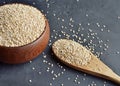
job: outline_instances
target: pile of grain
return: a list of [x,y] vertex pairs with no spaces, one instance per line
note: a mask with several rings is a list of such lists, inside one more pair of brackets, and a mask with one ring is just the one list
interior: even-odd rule
[[25,45],[34,41],[43,33],[45,26],[45,20],[44,16],[40,11],[35,8],[31,6],[19,4],[9,4],[1,6],[0,7],[0,46],[4,46],[11,47],[21,46]]
[[79,65],[77,66],[87,65],[88,63],[91,59],[92,53],[84,47],[78,43],[74,41],[65,39],[61,39],[57,41],[53,44],[52,48],[54,52],[56,55],[56,56],[60,57],[60,59],[69,63],[72,64]]

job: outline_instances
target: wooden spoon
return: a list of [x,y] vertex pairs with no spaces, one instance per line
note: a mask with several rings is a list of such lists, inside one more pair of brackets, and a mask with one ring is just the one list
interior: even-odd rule
[[[119,76],[110,69],[110,68],[97,58],[97,56],[93,55],[91,52],[84,47],[78,43],[74,41],[65,39],[61,39],[57,40],[57,41],[53,43],[52,48],[53,52],[56,56],[56,58],[60,60],[62,62],[68,66],[69,66],[77,70],[82,71],[86,73],[91,74],[95,76],[101,77],[102,78],[107,79],[116,83],[120,85],[120,76]],[[89,60],[87,60],[87,64],[81,64],[81,62],[77,63],[76,63],[72,60],[71,59],[71,58],[66,57],[68,54],[68,56],[76,54],[78,49],[80,49],[80,52],[78,53],[85,54],[85,52],[87,52],[87,55],[89,52],[89,54],[91,59]],[[77,58],[81,58],[82,57],[79,57],[83,55],[79,55]],[[72,52],[70,55],[70,49],[69,49],[70,47]],[[78,47],[76,48],[75,46],[77,45]],[[85,51],[83,50],[87,50],[88,51],[83,52]],[[75,57],[72,59],[76,58],[77,57]],[[76,45],[74,46],[71,45]],[[83,59],[85,59],[84,57]]]

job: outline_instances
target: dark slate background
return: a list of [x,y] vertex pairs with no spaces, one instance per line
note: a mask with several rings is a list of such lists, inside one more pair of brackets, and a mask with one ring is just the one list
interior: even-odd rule
[[[51,47],[51,43],[60,38],[66,38],[65,37],[60,31],[64,31],[68,34],[72,35],[73,33],[69,31],[70,27],[71,29],[77,31],[78,27],[79,27],[78,24],[81,23],[81,27],[85,29],[78,34],[79,38],[81,35],[79,34],[84,34],[83,38],[81,39],[87,38],[88,29],[91,28],[94,32],[98,33],[97,36],[105,43],[100,43],[103,47],[103,48],[95,47],[95,51],[102,52],[104,53],[100,56],[101,60],[117,73],[119,76],[120,74],[120,54],[117,54],[117,51],[120,51],[120,45],[119,47],[120,41],[120,22],[119,18],[120,14],[120,0],[79,0],[79,3],[75,0],[49,0],[47,3],[46,0],[0,0],[0,5],[6,4],[9,3],[22,3],[34,6],[40,10],[43,10],[43,13],[47,15],[46,16],[49,21],[51,30],[51,36],[49,44],[43,53],[40,55],[30,63],[28,62],[24,64],[14,65],[10,65],[2,63],[0,63],[0,86],[49,86],[51,82],[54,86],[62,86],[63,83],[64,85],[65,86],[88,86],[92,83],[96,83],[96,86],[104,86],[105,81],[106,82],[106,86],[119,86],[109,81],[99,78],[90,75],[84,76],[84,73],[82,72],[77,71],[66,66],[54,59],[52,54]],[[51,79],[55,76],[49,72],[46,71],[49,66],[51,72],[53,69],[55,74],[59,73],[64,72],[60,77],[58,77],[54,80]],[[75,22],[71,23],[75,26],[71,27],[68,25],[70,17],[72,17]],[[82,82],[78,84],[74,81],[77,75],[79,76],[78,81]],[[110,47],[105,51],[104,51],[104,44],[106,44]],[[95,39],[94,42],[97,45],[101,45],[99,44],[98,43],[99,39]],[[47,64],[49,63],[54,65],[55,66],[51,67]],[[100,27],[97,27],[96,23],[100,23]],[[68,29],[61,28],[61,26],[66,26],[67,28]],[[105,31],[99,31],[102,27]],[[86,43],[82,43],[83,45],[87,45],[88,43],[87,41]],[[106,25],[105,29],[101,25]],[[63,68],[59,67],[59,63],[63,67]],[[47,63],[42,62],[44,61],[48,61],[49,62]],[[107,30],[111,30],[108,34]],[[32,83],[29,82],[29,80],[32,80]],[[52,15],[56,13],[56,16]],[[60,20],[57,20],[59,16]],[[61,19],[65,19],[62,22]],[[106,40],[110,40],[107,43]],[[70,80],[68,80],[68,77],[70,77]],[[34,66],[35,70],[32,69]],[[60,37],[58,35],[58,34],[62,36]],[[88,17],[85,15],[88,14]],[[66,69],[65,73],[64,70],[64,69]],[[90,25],[86,24],[90,23]],[[73,39],[73,37],[70,38]],[[41,74],[38,73],[41,72]],[[82,79],[85,78],[85,80]]]

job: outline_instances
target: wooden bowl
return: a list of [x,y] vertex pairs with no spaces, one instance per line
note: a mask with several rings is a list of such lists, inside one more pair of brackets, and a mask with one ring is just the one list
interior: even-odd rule
[[0,62],[11,64],[15,64],[22,63],[29,61],[37,57],[46,47],[47,46],[50,34],[50,30],[48,21],[46,19],[46,26],[44,31],[38,39],[26,45],[18,47],[8,47],[0,46]]

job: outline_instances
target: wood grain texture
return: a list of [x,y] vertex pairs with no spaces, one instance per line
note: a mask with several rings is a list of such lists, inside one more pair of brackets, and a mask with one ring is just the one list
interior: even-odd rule
[[48,21],[46,19],[46,26],[44,31],[38,39],[33,42],[28,44],[24,46],[16,47],[8,47],[0,46],[0,61],[5,63],[14,64],[23,63],[31,60],[37,57],[45,48],[47,46],[50,34],[50,30]]
[[96,76],[109,80],[114,82],[115,83],[116,83],[120,85],[120,76],[117,75],[117,74],[112,71],[112,69],[111,69],[96,57],[96,56],[92,54],[92,56],[91,61],[86,65],[81,66],[83,65],[77,65],[73,63],[69,63],[66,61],[62,59],[56,55],[53,48],[52,47],[53,52],[58,60],[59,60],[63,63],[72,68],[86,73]]

